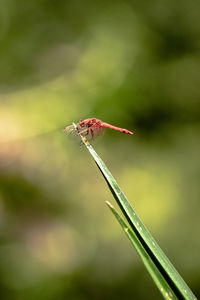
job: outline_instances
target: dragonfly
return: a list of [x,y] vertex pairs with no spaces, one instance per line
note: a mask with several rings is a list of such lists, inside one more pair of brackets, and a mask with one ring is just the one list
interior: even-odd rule
[[87,119],[82,119],[76,124],[68,126],[63,129],[68,135],[74,134],[83,136],[90,140],[94,140],[97,136],[100,136],[103,132],[105,128],[107,128],[118,131],[123,133],[132,135],[134,133],[124,128],[117,127],[107,123],[95,118],[89,118]]

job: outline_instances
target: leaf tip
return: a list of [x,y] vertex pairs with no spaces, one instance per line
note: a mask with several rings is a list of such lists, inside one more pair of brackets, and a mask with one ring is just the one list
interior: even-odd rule
[[114,208],[109,201],[105,201],[105,202],[107,205],[108,206],[111,208]]

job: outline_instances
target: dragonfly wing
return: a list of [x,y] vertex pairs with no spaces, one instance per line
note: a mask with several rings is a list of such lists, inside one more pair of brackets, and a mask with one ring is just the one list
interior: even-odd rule
[[93,140],[99,136],[103,133],[104,129],[103,127],[95,126],[91,126],[89,132],[90,130],[90,136],[89,140]]
[[104,129],[103,127],[96,127],[94,130],[94,132],[95,136],[99,136],[103,133]]
[[101,135],[104,130],[105,129],[101,127],[91,126],[92,127],[81,129],[83,130],[79,130],[81,131],[78,133],[86,137],[88,141],[94,140],[97,137]]
[[63,129],[64,133],[67,133],[65,134],[70,135],[76,133],[76,131],[73,125],[69,125],[71,126],[68,126]]

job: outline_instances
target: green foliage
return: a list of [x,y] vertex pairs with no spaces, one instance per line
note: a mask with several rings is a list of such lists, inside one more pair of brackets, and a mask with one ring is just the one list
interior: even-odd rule
[[153,262],[152,263],[151,259],[146,252],[134,233],[130,230],[123,220],[112,205],[108,202],[105,203],[109,206],[109,207],[116,218],[120,224],[125,233],[131,242],[131,243],[135,248],[137,252],[142,260],[145,266],[152,277],[155,283],[160,291],[162,295],[165,299],[178,299],[168,285],[165,280],[157,269]]
[[[192,292],[176,270],[160,248],[154,239],[138,217],[135,212],[131,205],[119,187],[117,183],[112,175],[102,160],[97,154],[93,148],[83,136],[81,136],[84,143],[90,153],[105,179],[107,183],[110,190],[114,197],[126,219],[129,223],[133,231],[130,230],[119,216],[112,206],[110,206],[111,210],[117,218],[120,223],[127,234],[132,243],[135,247],[137,251],[140,255],[148,270],[156,283],[163,295],[163,296],[167,294],[167,299],[173,299],[173,294],[175,294],[178,299],[192,300],[196,299]],[[170,286],[168,288],[167,282]]]

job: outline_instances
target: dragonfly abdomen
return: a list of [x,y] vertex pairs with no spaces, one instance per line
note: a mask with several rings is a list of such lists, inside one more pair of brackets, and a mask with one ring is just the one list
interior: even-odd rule
[[101,125],[103,127],[108,128],[119,131],[123,133],[132,135],[134,133],[126,129],[114,126],[104,122],[102,122]]

